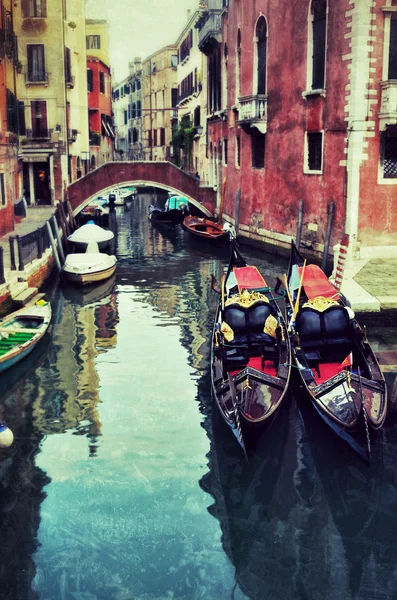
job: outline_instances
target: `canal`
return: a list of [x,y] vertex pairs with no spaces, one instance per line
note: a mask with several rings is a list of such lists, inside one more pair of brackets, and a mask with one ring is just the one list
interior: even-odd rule
[[[0,414],[17,436],[13,446],[0,454],[0,600],[243,600],[379,600],[396,598],[397,580],[397,434],[392,417],[379,437],[369,467],[331,436],[296,394],[291,394],[253,461],[248,465],[231,433],[220,423],[211,403],[208,342],[217,300],[209,285],[212,272],[219,278],[228,258],[227,249],[197,246],[182,229],[155,228],[147,219],[147,206],[154,198],[142,194],[124,207],[117,207],[110,223],[116,234],[117,275],[86,294],[52,280],[48,292],[52,298],[53,324],[50,332],[31,356],[0,379]],[[271,277],[286,271],[286,261],[243,246],[243,253]],[[379,352],[397,350],[396,330],[379,326],[367,328],[369,338]],[[387,378],[390,391],[395,384],[397,367],[388,366]]]

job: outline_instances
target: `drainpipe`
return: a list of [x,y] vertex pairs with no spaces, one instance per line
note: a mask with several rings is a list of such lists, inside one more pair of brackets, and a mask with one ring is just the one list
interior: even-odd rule
[[296,242],[296,246],[299,251],[301,240],[301,239],[303,220],[304,206],[304,202],[302,198],[299,202],[298,217],[297,231]]

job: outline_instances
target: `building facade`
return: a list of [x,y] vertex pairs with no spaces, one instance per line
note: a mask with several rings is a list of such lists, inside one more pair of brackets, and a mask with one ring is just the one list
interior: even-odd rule
[[114,86],[112,97],[112,104],[115,139],[115,154],[118,160],[130,160],[129,145],[129,118],[131,109],[130,106],[130,77],[128,76]]
[[15,10],[15,29],[18,36],[19,60],[19,72],[17,82],[17,95],[21,103],[20,121],[24,120],[25,134],[20,140],[19,158],[22,162],[22,185],[28,204],[51,205],[63,198],[66,186],[84,171],[84,163],[88,158],[88,128],[86,90],[86,82],[83,75],[86,61],[84,22],[84,3],[80,0],[68,5],[60,0],[54,0],[44,3],[37,0],[22,2]]
[[143,103],[142,80],[142,62],[140,58],[136,57],[133,62],[129,62],[130,86],[130,96],[129,103],[130,109],[129,132],[129,155],[131,160],[144,160],[144,152],[143,148],[144,144],[143,121],[144,108]]
[[20,170],[18,166],[18,135],[22,125],[19,121],[20,113],[16,85],[17,70],[19,65],[17,39],[14,32],[13,23],[13,16],[14,6],[12,0],[3,0],[0,5],[1,16],[0,27],[1,34],[0,47],[0,164],[0,236],[14,229],[14,203],[22,195],[22,184],[19,174]]
[[[178,54],[178,67],[177,71],[178,89],[177,105],[178,113],[178,124],[182,139],[184,143],[177,161],[183,169],[192,173],[193,175],[197,173],[202,179],[206,179],[205,169],[203,162],[206,147],[203,123],[205,123],[205,110],[206,104],[204,100],[205,88],[203,91],[203,68],[205,61],[205,57],[199,49],[198,44],[198,32],[196,25],[200,16],[200,10],[193,13],[188,9],[187,16],[187,23],[176,42]],[[188,151],[186,151],[187,127],[192,130]]]
[[178,60],[177,49],[176,45],[169,45],[148,57],[142,62],[143,82],[142,98],[143,108],[143,147],[145,160],[169,160],[173,153],[171,144],[173,127],[178,114],[176,110],[178,89],[177,72]]
[[208,96],[207,111],[208,149],[215,180],[218,184],[226,176],[225,213],[243,236],[273,244],[288,245],[291,237],[297,235],[299,220],[302,215],[302,243],[321,255],[329,240],[331,246],[340,242],[344,231],[350,235],[351,257],[382,255],[382,246],[397,248],[397,225],[392,216],[397,211],[397,92],[396,73],[397,1],[341,0],[332,3],[326,0],[300,1],[292,11],[290,3],[285,2],[283,7],[265,0],[209,0],[206,15],[199,27],[199,47],[207,56]]
[[89,127],[90,161],[90,168],[93,169],[114,158],[114,146],[115,134],[113,129],[111,79],[109,55],[109,45],[108,24],[106,20],[86,19],[86,26],[87,75],[88,99]]

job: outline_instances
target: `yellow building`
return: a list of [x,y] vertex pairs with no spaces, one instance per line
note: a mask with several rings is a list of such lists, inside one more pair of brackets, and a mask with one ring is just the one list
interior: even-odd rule
[[177,100],[178,90],[177,69],[178,59],[176,45],[170,45],[161,49],[144,60],[142,64],[143,70],[143,139],[145,160],[169,160],[172,154],[171,142],[173,125],[177,122]]
[[17,94],[24,107],[25,135],[21,140],[19,157],[23,162],[23,185],[28,205],[38,204],[51,205],[63,198],[65,189],[69,183],[87,171],[89,154],[85,35],[84,0],[79,0],[69,3],[59,0],[47,0],[46,4],[39,0],[19,3],[15,13],[15,30],[18,36],[20,71],[17,82]]

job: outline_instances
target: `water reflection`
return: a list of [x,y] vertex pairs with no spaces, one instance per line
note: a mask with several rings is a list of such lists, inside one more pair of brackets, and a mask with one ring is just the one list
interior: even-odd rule
[[[140,196],[126,207],[116,207],[110,218],[119,264],[116,278],[86,292],[53,284],[53,330],[43,346],[0,383],[0,418],[4,416],[16,435],[14,446],[0,455],[0,515],[3,533],[0,560],[0,590],[6,590],[5,600],[56,599],[152,600],[161,598],[196,599],[346,599],[393,598],[394,589],[396,490],[396,432],[391,421],[369,470],[324,432],[297,396],[285,404],[253,462],[247,465],[233,436],[211,409],[208,342],[217,300],[208,286],[212,272],[219,278],[228,258],[227,250],[192,245],[182,228],[157,228],[147,220],[147,205],[153,198]],[[243,248],[271,277],[285,270],[285,262]],[[391,345],[373,332],[381,350]]]

